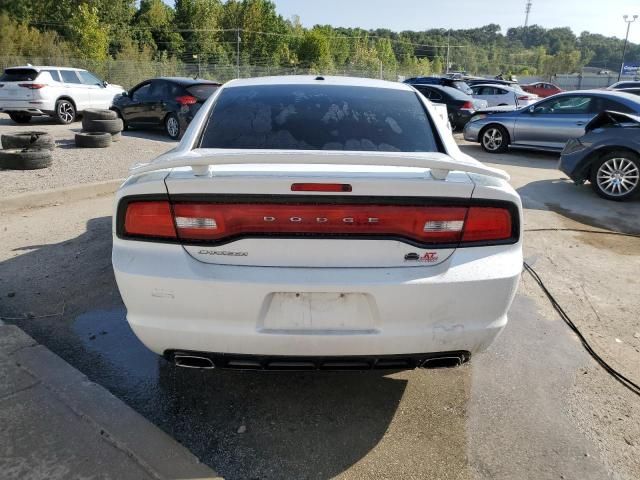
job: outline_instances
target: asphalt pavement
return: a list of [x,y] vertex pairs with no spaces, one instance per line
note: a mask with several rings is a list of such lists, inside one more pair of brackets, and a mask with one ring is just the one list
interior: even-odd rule
[[[473,358],[470,364],[457,369],[392,373],[266,373],[178,370],[144,348],[129,329],[110,265],[111,197],[101,197],[79,202],[7,214],[0,230],[0,316],[12,318],[14,323],[164,431],[226,479],[426,478],[441,479],[639,479],[640,437],[638,426],[640,402],[599,369],[541,296],[533,282],[525,276],[509,315],[510,323],[489,351]],[[554,274],[554,269],[598,276],[573,262],[573,245],[584,259],[596,259],[612,269],[621,268],[627,278],[600,273],[603,289],[609,276],[622,297],[617,305],[603,303],[601,316],[627,308],[623,323],[584,324],[601,337],[599,347],[617,364],[635,366],[634,321],[640,311],[630,298],[637,282],[626,272],[630,260],[637,261],[635,238],[621,245],[631,253],[626,256],[570,232],[535,232],[525,237],[525,256],[556,287],[575,315],[586,318],[587,307]],[[528,160],[521,165],[521,154],[499,158],[527,200],[527,228],[609,227],[638,228],[638,216],[631,218],[626,212],[637,212],[638,204],[608,204],[564,182],[551,166],[552,160]],[[574,198],[587,198],[578,207]]]

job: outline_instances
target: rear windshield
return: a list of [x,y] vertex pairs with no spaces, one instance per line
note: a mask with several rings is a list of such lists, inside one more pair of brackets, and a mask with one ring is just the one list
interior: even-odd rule
[[198,100],[203,101],[209,98],[219,87],[218,85],[208,84],[196,84],[198,85],[193,85],[186,88],[189,94],[197,98]]
[[[466,93],[456,88],[450,87],[444,87],[447,94],[448,94],[452,97],[457,100],[471,101],[472,99],[469,94]],[[469,90],[472,95],[473,91],[473,89],[472,91],[470,87]]]
[[463,81],[453,81],[453,86],[457,89],[469,95],[473,93],[471,89],[467,83]]
[[35,80],[39,73],[39,72],[33,69],[21,68],[13,68],[11,69],[5,69],[4,74],[0,77],[0,81],[12,82],[21,81],[31,81]]
[[438,144],[424,107],[415,92],[391,89],[350,86],[324,85],[263,85],[255,86],[232,87],[223,91],[213,107],[200,146],[204,148],[249,149],[326,150],[372,151],[396,151],[409,152],[438,151]]

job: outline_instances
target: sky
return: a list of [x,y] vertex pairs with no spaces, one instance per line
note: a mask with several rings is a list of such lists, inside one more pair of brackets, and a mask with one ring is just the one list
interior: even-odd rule
[[[328,24],[336,26],[371,28],[387,28],[395,31],[408,30],[424,30],[432,28],[471,28],[493,23],[500,24],[504,33],[508,28],[524,24],[526,0],[274,0],[278,13],[288,19],[295,14],[299,15],[304,26],[312,26],[316,24]],[[538,24],[546,28],[569,26],[578,35],[585,30],[595,33],[623,38],[626,32],[626,25],[622,17],[626,14],[640,14],[640,0],[532,0],[532,6],[529,24]],[[640,43],[640,19],[631,28],[630,41]]]

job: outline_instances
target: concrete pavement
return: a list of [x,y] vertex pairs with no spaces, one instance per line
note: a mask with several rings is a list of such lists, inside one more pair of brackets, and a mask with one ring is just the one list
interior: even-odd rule
[[217,476],[186,449],[100,386],[90,381],[78,371],[13,325],[0,325],[0,422],[2,433],[0,437],[0,476],[7,480],[62,480],[95,478],[121,480],[196,479],[212,479]]

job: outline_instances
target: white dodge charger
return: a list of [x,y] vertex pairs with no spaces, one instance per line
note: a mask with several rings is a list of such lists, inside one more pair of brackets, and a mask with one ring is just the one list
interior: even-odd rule
[[402,369],[459,365],[490,345],[504,327],[522,268],[522,208],[519,196],[509,184],[506,172],[485,166],[460,151],[446,125],[426,99],[409,85],[360,78],[290,76],[229,81],[203,105],[178,147],[150,163],[135,167],[117,193],[113,226],[113,266],[132,330],[147,347],[182,367],[205,368],[270,369]]

